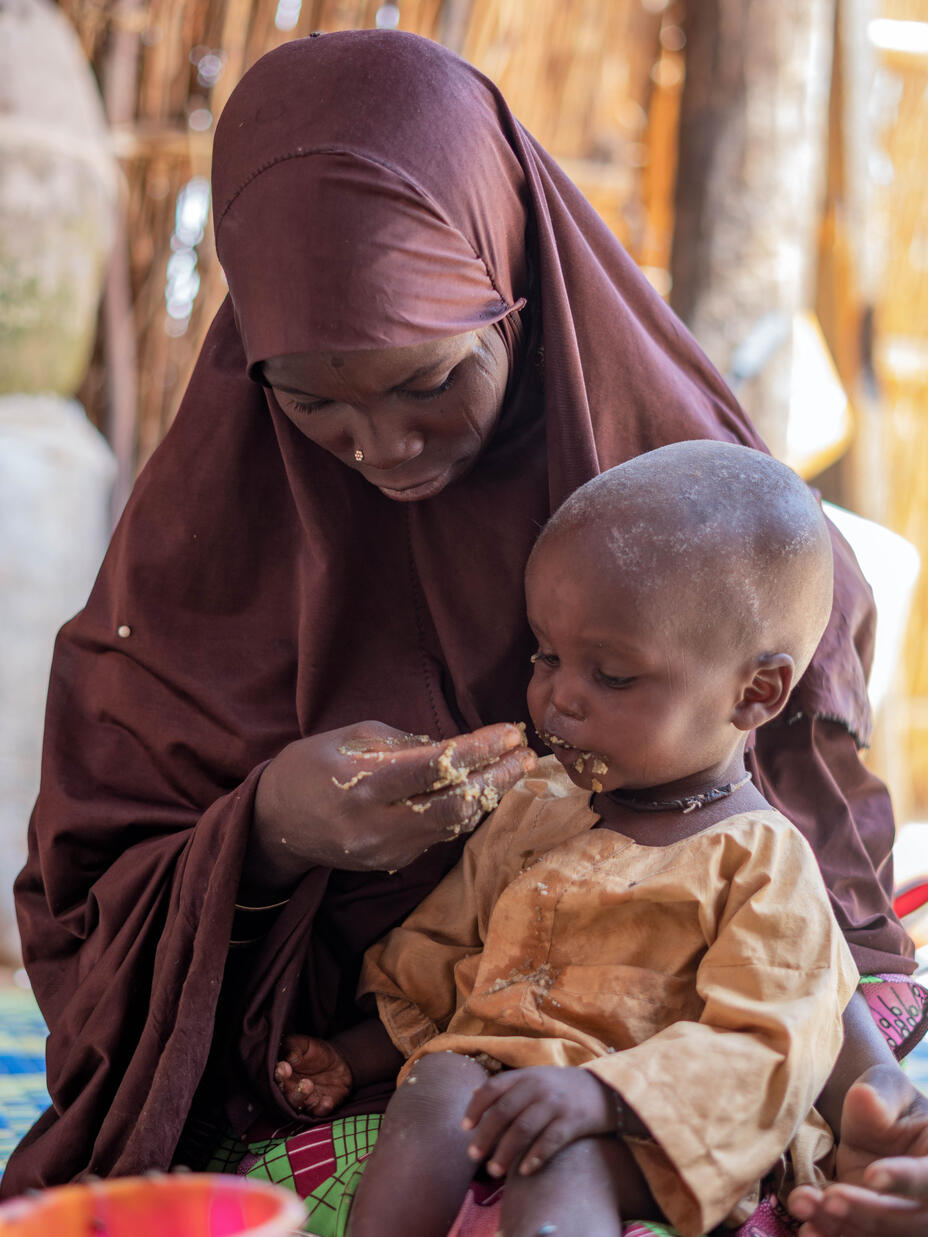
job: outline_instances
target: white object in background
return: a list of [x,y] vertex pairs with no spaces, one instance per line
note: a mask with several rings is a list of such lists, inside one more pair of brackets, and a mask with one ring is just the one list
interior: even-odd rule
[[[893,849],[894,879],[897,890],[915,881],[928,879],[928,822],[908,822],[898,830]],[[904,921],[905,926],[916,945],[916,954],[919,964],[919,969],[928,968],[928,904],[907,915]]]
[[892,682],[902,649],[916,582],[920,571],[920,555],[915,546],[901,536],[874,522],[826,502],[824,508],[826,514],[849,543],[874,594],[877,616],[874,658],[868,688],[872,709],[876,712],[884,701]]
[[0,395],[0,960],[15,962],[19,956],[19,940],[13,913],[12,883],[26,856],[26,827],[38,786],[46,691],[54,638],[59,626],[83,606],[100,564],[109,536],[109,496],[115,470],[113,455],[101,435],[89,424],[80,403],[55,396]]
[[849,402],[816,315],[808,311],[794,315],[792,322],[792,365],[786,439],[785,462],[806,479],[816,476],[842,455],[849,445],[853,432],[853,422]]

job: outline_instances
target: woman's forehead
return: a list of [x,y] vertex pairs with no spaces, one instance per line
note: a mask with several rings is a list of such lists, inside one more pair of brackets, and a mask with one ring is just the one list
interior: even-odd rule
[[352,351],[309,351],[268,358],[263,364],[263,374],[266,381],[278,389],[304,392],[332,379],[380,390],[387,390],[457,364],[472,351],[476,341],[475,332],[406,346]]

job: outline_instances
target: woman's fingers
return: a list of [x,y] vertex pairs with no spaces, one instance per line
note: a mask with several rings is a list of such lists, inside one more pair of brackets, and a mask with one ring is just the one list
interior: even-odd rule
[[902,1195],[911,1199],[928,1200],[928,1158],[900,1157],[878,1160],[866,1168],[863,1177],[863,1184],[869,1189],[882,1194]]
[[838,1184],[828,1187],[824,1192],[814,1191],[815,1197],[803,1190],[794,1191],[789,1200],[790,1209],[797,1218],[808,1220],[800,1231],[802,1237],[928,1237],[928,1204],[918,1200],[878,1194],[855,1186]]
[[482,816],[496,807],[502,797],[517,781],[536,766],[537,758],[529,748],[520,747],[505,754],[494,763],[465,775],[460,782],[426,795],[410,796],[398,804],[410,812],[422,815],[424,827],[438,839],[445,835],[455,835],[475,826]]
[[470,734],[458,736],[445,742],[385,751],[381,754],[368,753],[357,758],[368,780],[363,787],[364,793],[380,802],[400,802],[463,786],[474,771],[486,769],[514,750],[524,747],[524,737],[517,726],[505,723],[482,728]]

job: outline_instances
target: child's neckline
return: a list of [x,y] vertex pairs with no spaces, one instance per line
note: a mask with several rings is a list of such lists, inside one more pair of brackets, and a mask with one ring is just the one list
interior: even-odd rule
[[589,800],[590,808],[599,818],[592,828],[603,828],[627,838],[635,844],[655,848],[664,848],[689,839],[732,817],[752,812],[775,810],[750,782],[729,796],[690,813],[675,811],[642,813],[618,805],[606,795],[593,793]]

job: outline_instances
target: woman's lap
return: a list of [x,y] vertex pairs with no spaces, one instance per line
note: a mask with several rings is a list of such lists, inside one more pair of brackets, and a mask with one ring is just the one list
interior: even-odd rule
[[[222,1141],[208,1166],[209,1171],[226,1172],[271,1181],[294,1190],[307,1201],[309,1216],[305,1230],[321,1237],[343,1237],[350,1205],[366,1159],[375,1144],[382,1118],[378,1113],[337,1119],[308,1129],[300,1125],[278,1128],[254,1126],[245,1143],[230,1136]],[[928,992],[903,975],[865,977],[860,986],[876,1022],[896,1054],[903,1055],[928,1031]],[[486,1178],[473,1183],[449,1237],[494,1237],[498,1231],[502,1187]],[[798,1228],[772,1194],[765,1197],[749,1221],[737,1230],[725,1229],[726,1237],[790,1237]],[[673,1237],[675,1230],[662,1225],[637,1223],[626,1226],[626,1237]]]

